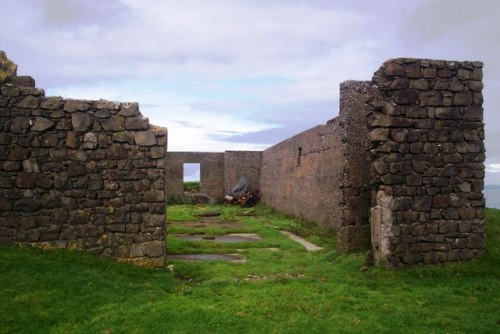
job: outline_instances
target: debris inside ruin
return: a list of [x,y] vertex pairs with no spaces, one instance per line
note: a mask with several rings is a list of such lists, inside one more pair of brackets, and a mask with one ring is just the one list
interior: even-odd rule
[[242,177],[239,181],[237,185],[233,187],[230,193],[225,195],[225,201],[232,204],[239,205],[242,207],[252,207],[256,205],[260,200],[260,193],[258,189],[249,190],[247,178]]

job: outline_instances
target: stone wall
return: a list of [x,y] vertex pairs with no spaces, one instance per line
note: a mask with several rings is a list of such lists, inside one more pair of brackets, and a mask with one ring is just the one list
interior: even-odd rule
[[247,180],[249,189],[259,189],[261,162],[262,152],[258,151],[225,151],[225,192],[229,193],[234,186],[238,183],[241,178],[245,178]]
[[372,248],[375,261],[386,263],[389,267],[470,260],[480,255],[485,248],[483,183],[485,153],[484,144],[482,63],[400,58],[385,62],[369,82],[348,81],[340,85],[340,115],[326,124],[317,126],[261,152],[228,151],[223,153],[185,152],[166,152],[167,130],[153,127],[140,113],[137,104],[63,99],[59,97],[45,97],[32,78],[16,76],[17,66],[0,53],[0,243],[52,248],[56,247],[88,250],[129,262],[157,266],[163,266],[165,254],[165,198],[183,194],[183,163],[201,163],[201,192],[219,201],[244,176],[252,188],[259,188],[265,203],[283,212],[314,222],[336,234],[338,252],[360,251]]
[[184,195],[183,185],[184,169],[184,163],[200,163],[200,192],[217,201],[222,201],[224,196],[224,177],[225,173],[224,164],[225,162],[224,153],[202,152],[167,152],[167,198],[173,198]]
[[340,199],[339,180],[340,175],[339,171],[343,163],[342,146],[338,121],[335,120],[326,125],[321,125],[286,140],[264,151],[262,155],[262,162],[260,184],[263,202],[285,213],[293,215],[309,221],[315,222],[323,227],[333,231],[339,226],[341,214],[339,204]]
[[473,259],[482,253],[485,246],[483,180],[485,159],[482,96],[482,63],[408,59],[393,59],[383,64],[373,77],[373,97],[370,103],[374,111],[368,118],[373,159],[370,171],[374,205],[371,212],[372,240],[375,259],[393,267],[422,263],[429,264]]
[[340,84],[340,108],[338,121],[342,130],[340,132],[342,144],[343,163],[338,170],[340,174],[340,208],[341,216],[340,223],[337,229],[337,252],[345,252],[360,251],[369,249],[371,244],[370,235],[369,215],[371,202],[370,178],[367,166],[371,165],[371,157],[370,153],[371,145],[368,136],[367,117],[371,111],[371,107],[367,103],[371,97],[371,82],[348,81]]
[[165,176],[167,133],[165,129],[151,126],[147,118],[141,116],[137,103],[121,103],[102,100],[94,101],[64,99],[60,97],[45,97],[43,90],[35,88],[34,80],[29,77],[17,77],[14,67],[6,58],[4,52],[0,55],[0,245],[20,245],[47,248],[66,248],[91,251],[123,261],[152,266],[163,267],[165,255]]

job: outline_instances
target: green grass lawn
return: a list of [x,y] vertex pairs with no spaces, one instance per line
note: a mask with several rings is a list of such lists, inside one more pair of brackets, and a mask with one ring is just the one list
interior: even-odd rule
[[[487,209],[487,251],[480,259],[473,262],[396,270],[373,267],[363,272],[358,270],[364,261],[364,254],[337,255],[333,239],[326,231],[274,212],[263,206],[247,209],[231,206],[168,206],[169,233],[197,233],[214,234],[239,232],[259,234],[263,240],[253,243],[218,243],[211,241],[184,241],[168,236],[167,249],[170,254],[207,253],[240,253],[249,260],[245,263],[168,261],[174,271],[151,269],[116,263],[93,255],[67,251],[47,251],[0,247],[0,333],[496,333],[500,332],[500,210]],[[219,227],[193,228],[184,222],[196,220],[199,213],[218,210],[221,221],[242,223],[231,230]],[[309,253],[301,246],[279,233],[280,229],[292,231],[323,247],[322,251]],[[243,211],[257,216],[240,216]],[[279,248],[272,252],[266,248]]]

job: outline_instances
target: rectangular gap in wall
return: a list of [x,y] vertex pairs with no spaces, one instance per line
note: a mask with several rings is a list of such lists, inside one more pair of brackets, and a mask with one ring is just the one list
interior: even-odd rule
[[297,164],[295,165],[300,166],[301,164],[302,148],[303,147],[298,147],[297,152]]
[[184,192],[194,193],[198,193],[200,190],[200,163],[183,163],[183,176],[184,188]]

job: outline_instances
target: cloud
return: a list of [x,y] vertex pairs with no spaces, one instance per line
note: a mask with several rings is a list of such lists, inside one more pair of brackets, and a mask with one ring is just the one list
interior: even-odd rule
[[[500,164],[500,120],[494,111],[500,100],[500,62],[495,58],[500,52],[500,44],[496,43],[500,22],[496,17],[500,7],[500,2],[493,0],[478,0],[472,4],[465,0],[370,1],[230,0],[211,1],[203,0],[170,1],[166,0],[27,0],[2,2],[3,12],[17,15],[3,15],[0,27],[0,45],[19,66],[19,74],[32,75],[48,95],[140,102],[142,111],[152,122],[170,128],[169,149],[219,151],[227,149],[256,149],[263,148],[330,119],[338,114],[339,83],[345,80],[370,80],[372,74],[385,59],[408,56],[413,57],[484,61],[484,83],[487,165]],[[487,181],[499,174],[487,171]]]

